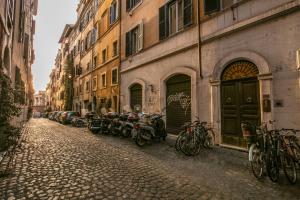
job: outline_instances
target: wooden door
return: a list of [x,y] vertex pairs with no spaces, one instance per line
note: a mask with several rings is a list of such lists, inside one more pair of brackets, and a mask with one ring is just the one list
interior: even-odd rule
[[222,142],[226,144],[242,147],[246,147],[247,144],[242,135],[241,128],[241,122],[246,121],[255,124],[259,124],[260,120],[259,90],[259,86],[257,78],[251,78],[247,79],[242,79],[238,80],[226,81],[222,82],[221,91],[222,113]]

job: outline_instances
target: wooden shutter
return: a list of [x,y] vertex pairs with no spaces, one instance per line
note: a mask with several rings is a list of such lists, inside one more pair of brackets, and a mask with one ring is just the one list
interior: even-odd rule
[[205,15],[212,14],[210,13],[216,12],[220,10],[220,0],[204,0],[204,9]]
[[183,3],[184,9],[183,13],[184,21],[184,26],[188,26],[192,24],[193,12],[192,0],[184,0]]
[[139,29],[138,42],[138,51],[141,51],[143,49],[143,45],[144,39],[143,41],[144,29],[143,23],[142,21],[139,25]]
[[127,32],[126,35],[126,57],[131,55],[132,54],[131,50],[132,52],[131,41],[131,32]]
[[126,9],[128,12],[131,8],[130,4],[130,0],[126,0]]
[[161,40],[167,37],[168,37],[168,17],[167,12],[168,14],[167,9],[168,7],[169,6],[165,5],[160,8],[159,9],[159,39]]
[[113,17],[114,13],[113,4],[111,5],[109,10],[110,10],[109,14],[110,22],[110,26],[112,24],[114,20],[113,19],[114,15]]
[[115,15],[115,19],[118,19],[119,17],[119,0],[116,0],[116,8],[115,13],[116,11]]

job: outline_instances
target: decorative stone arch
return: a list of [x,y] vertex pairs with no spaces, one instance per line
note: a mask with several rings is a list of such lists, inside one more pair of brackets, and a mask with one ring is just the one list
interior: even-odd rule
[[[268,63],[264,57],[255,52],[251,51],[236,51],[229,54],[220,60],[214,67],[213,72],[211,76],[210,82],[211,88],[211,121],[215,127],[216,137],[216,142],[220,144],[222,143],[221,138],[221,91],[220,87],[221,83],[221,78],[222,74],[226,67],[227,67],[232,63],[236,61],[243,60],[251,62],[257,66],[259,73],[258,77],[259,83],[259,92],[261,103],[260,101],[260,106],[262,109],[263,105],[262,102],[265,97],[269,97],[271,101],[273,100],[272,87],[272,76],[271,69]],[[273,119],[273,115],[272,113],[274,109],[272,108],[272,112],[265,112],[261,109],[261,121],[267,121]]]
[[142,110],[143,110],[146,104],[146,89],[147,85],[145,81],[141,79],[134,79],[129,85],[127,89],[127,94],[125,95],[127,98],[126,103],[127,101],[129,105],[131,101],[131,94],[130,89],[133,85],[138,84],[140,84],[142,87]]
[[268,75],[272,72],[271,71],[268,62],[260,55],[252,51],[236,51],[238,52],[233,52],[226,56],[222,59],[214,66],[214,70],[212,76],[212,80],[214,81],[221,80],[221,77],[222,73],[226,67],[230,64],[235,61],[242,60],[250,61],[256,65],[259,71],[259,76]]
[[197,82],[197,72],[194,68],[190,67],[177,67],[173,69],[168,71],[160,80],[160,107],[162,112],[163,110],[163,114],[166,115],[166,109],[165,111],[166,105],[166,96],[167,88],[166,84],[167,82],[170,78],[180,74],[183,74],[191,77],[191,110],[192,120],[194,120],[195,116],[198,116],[198,106],[197,99],[198,101]]

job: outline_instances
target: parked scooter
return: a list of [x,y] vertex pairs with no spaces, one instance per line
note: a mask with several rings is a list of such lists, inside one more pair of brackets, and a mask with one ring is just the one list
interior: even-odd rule
[[136,144],[141,147],[148,143],[150,143],[155,140],[159,140],[160,141],[161,139],[165,141],[167,134],[165,126],[165,123],[162,118],[164,116],[160,114],[150,114],[152,115],[143,114],[142,119],[144,119],[134,125],[134,129],[132,131],[132,137]]
[[101,121],[102,119],[101,128],[101,133],[110,134],[111,134],[111,127],[113,122],[117,117],[118,119],[118,114],[115,112],[111,112],[107,113],[103,115],[102,116]]
[[136,124],[139,120],[140,119],[137,113],[129,113],[127,118],[127,122],[126,120],[123,124],[122,130],[121,128],[121,133],[123,137],[130,137],[133,129],[134,128],[134,124]]
[[115,136],[120,135],[122,135],[122,130],[125,125],[125,122],[126,124],[128,118],[128,114],[120,114],[118,117],[118,118],[113,119],[111,124],[110,129],[111,134]]

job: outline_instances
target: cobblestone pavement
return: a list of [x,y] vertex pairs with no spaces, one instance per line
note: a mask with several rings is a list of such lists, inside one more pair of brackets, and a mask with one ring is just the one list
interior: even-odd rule
[[[94,135],[83,129],[78,129],[62,125],[43,119],[33,119],[27,125],[25,138],[13,161],[10,174],[0,180],[0,199],[137,199],[272,199],[300,199],[300,185],[290,186],[282,179],[281,183],[275,185],[266,179],[261,182],[252,177],[247,168],[246,154],[234,151],[216,148],[210,152],[206,151],[194,158],[184,156],[176,152],[172,146],[172,142],[161,144],[154,144],[143,149],[139,148],[129,140],[103,135]],[[0,169],[3,169],[4,162]]]

